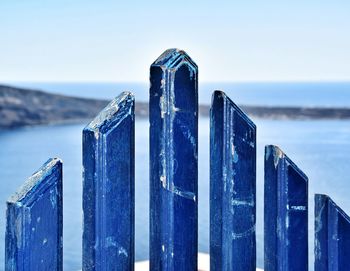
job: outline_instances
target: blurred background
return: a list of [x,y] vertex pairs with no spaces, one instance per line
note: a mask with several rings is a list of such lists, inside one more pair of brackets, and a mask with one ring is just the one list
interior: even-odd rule
[[[126,89],[134,92],[138,105],[136,121],[136,260],[148,259],[148,143],[148,115],[142,108],[147,108],[149,85],[149,65],[166,49],[175,47],[185,50],[199,66],[199,101],[205,113],[210,103],[213,90],[218,89],[225,91],[232,100],[243,107],[257,125],[258,134],[257,173],[257,252],[258,266],[263,267],[263,178],[264,144],[278,144],[309,177],[309,225],[310,268],[313,262],[313,193],[326,193],[347,212],[350,213],[350,179],[350,35],[350,2],[345,0],[333,1],[232,1],[91,1],[2,0],[0,4],[0,191],[0,263],[4,262],[5,202],[29,176],[50,157],[61,157],[64,162],[64,270],[77,270],[81,268],[82,185],[81,130],[107,102]],[[199,250],[205,253],[209,250],[209,117],[204,113],[199,119]],[[68,96],[81,97],[74,100]]]

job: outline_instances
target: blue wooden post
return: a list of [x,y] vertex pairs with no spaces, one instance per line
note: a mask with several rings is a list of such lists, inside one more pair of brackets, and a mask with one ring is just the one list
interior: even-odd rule
[[329,204],[329,197],[325,195],[317,194],[315,196],[315,238],[314,242],[315,246],[314,245],[315,263],[315,270],[320,271],[330,271],[329,267],[328,258],[329,251],[328,248],[328,233],[329,231],[328,222],[329,214],[328,216]]
[[350,217],[327,196],[325,195],[316,194],[315,197],[315,270],[320,271],[346,271],[350,270]]
[[215,91],[212,98],[212,104],[210,114],[210,270],[256,271],[256,238],[255,234],[256,212],[256,126],[222,91]]
[[16,194],[13,195],[7,202],[7,222],[5,242],[6,243],[5,256],[5,271],[12,271],[62,270],[62,183],[62,162],[58,159],[50,159],[35,173],[29,178]]
[[197,212],[197,184],[198,180],[197,159],[198,127],[198,101],[197,66],[185,52],[174,49],[166,50],[151,66],[150,71],[150,204],[150,270],[154,271],[161,270],[197,270],[197,227],[198,223]]
[[299,271],[308,270],[308,178],[277,146],[265,146],[265,153],[264,217],[264,271],[278,271],[297,270]]
[[83,131],[83,164],[84,168],[83,197],[84,224],[83,229],[83,270],[87,271],[96,270],[134,270],[134,96],[128,92],[124,92],[110,103]]

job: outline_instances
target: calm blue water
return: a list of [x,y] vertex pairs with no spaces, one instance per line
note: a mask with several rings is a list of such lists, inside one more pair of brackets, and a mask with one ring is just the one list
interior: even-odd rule
[[[212,91],[218,89],[225,91],[237,104],[256,105],[270,105],[327,106],[350,107],[350,82],[340,82],[326,83],[321,83],[200,83],[199,88],[199,99],[201,104],[210,104]],[[32,88],[39,89],[61,94],[94,98],[100,98],[111,99],[118,95],[121,91],[128,90],[134,92],[138,101],[147,101],[149,88],[148,83],[12,83],[13,85]]]
[[[64,160],[64,264],[65,270],[79,270],[81,261],[81,230],[82,220],[81,197],[82,185],[81,132],[84,124],[73,125],[46,126],[5,131],[0,131],[0,179],[1,183],[0,196],[0,263],[4,262],[5,201],[36,169],[50,157],[58,156]],[[286,121],[256,120],[258,132],[257,191],[257,222],[258,264],[262,267],[263,249],[262,231],[263,211],[263,148],[265,144],[278,144],[299,165],[310,178],[310,219],[310,252],[312,252],[313,218],[313,196],[315,192],[328,194],[350,214],[350,178],[350,121]],[[139,260],[148,258],[148,143],[148,132],[149,123],[145,120],[138,120],[136,124],[136,258]],[[199,121],[199,250],[208,253],[209,221],[209,122],[206,118]],[[4,267],[0,264],[0,271]]]

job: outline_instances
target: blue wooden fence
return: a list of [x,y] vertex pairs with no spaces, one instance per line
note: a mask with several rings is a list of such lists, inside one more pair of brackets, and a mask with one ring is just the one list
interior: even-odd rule
[[151,66],[150,73],[151,86],[150,91],[150,217],[150,270],[197,270],[197,255],[198,251],[197,244],[198,203],[197,199],[198,165],[197,157],[198,131],[198,104],[197,65],[182,51],[171,49],[162,54]]
[[256,262],[255,214],[256,210],[256,128],[254,124],[223,92],[215,91],[213,95],[210,119],[211,127],[210,134],[210,202],[210,270],[255,270]]
[[329,271],[336,270],[341,271],[350,270],[350,217],[327,196],[316,194],[315,197],[315,270],[320,271]]
[[[198,67],[185,52],[175,49],[165,51],[151,66],[150,76],[150,270],[197,270],[198,232]],[[134,270],[134,215],[135,211],[134,144],[134,96],[128,92],[123,92],[104,109],[83,131],[83,253],[82,266],[84,271],[99,270]],[[210,113],[210,269],[215,270],[251,271],[256,269],[256,125],[222,91],[214,91]],[[13,271],[62,270],[62,162],[58,159],[50,159],[7,201],[7,213],[5,269]],[[308,271],[308,178],[277,146],[265,146],[264,253],[264,271]],[[350,218],[326,195],[315,195],[315,271],[350,270]]]
[[265,270],[277,271],[278,270],[297,270],[301,271],[308,270],[308,179],[304,173],[276,146],[266,146],[265,151],[265,176],[264,199],[264,234],[265,238],[264,249],[264,264]]
[[130,93],[124,92],[109,104],[83,131],[83,215],[83,270],[89,271],[94,270],[132,270],[134,266],[134,96]]
[[6,243],[5,266],[5,271],[45,270],[62,270],[62,213],[62,162],[58,159],[50,159],[35,173],[27,180],[17,193],[10,198],[7,203],[7,221],[5,243]]

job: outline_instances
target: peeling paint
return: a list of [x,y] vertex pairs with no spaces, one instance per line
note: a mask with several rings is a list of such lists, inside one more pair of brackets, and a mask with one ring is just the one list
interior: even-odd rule
[[193,200],[195,203],[196,199],[196,195],[192,192],[188,191],[184,191],[182,190],[178,187],[173,184],[171,184],[167,187],[165,183],[165,187],[163,184],[163,188],[174,194],[187,199]]
[[122,256],[128,257],[128,254],[126,249],[122,247],[119,247],[118,252],[119,255],[124,255]]
[[235,186],[235,180],[234,178],[235,174],[231,174],[233,175],[230,181],[229,180],[230,187],[229,191],[234,195],[238,194],[237,193],[234,188]]
[[27,180],[14,195],[12,195],[8,201],[10,203],[19,203],[27,194],[30,191],[42,180],[43,180],[45,176],[49,176],[52,172],[53,168],[57,165],[62,162],[60,159],[56,158],[52,159],[51,159],[46,163],[36,172],[30,177]]
[[166,82],[164,78],[162,79],[161,80],[161,88],[164,89],[165,89],[165,82]]
[[105,241],[105,245],[107,248],[110,247],[116,247],[118,246],[117,242],[116,242],[114,237],[112,236],[108,236]]
[[276,169],[278,165],[280,159],[284,157],[284,155],[282,151],[277,147],[276,146],[273,150],[274,160],[274,165]]
[[232,205],[237,206],[247,206],[254,207],[255,205],[254,200],[252,199],[248,200],[250,201],[236,199],[232,199],[231,202]]
[[22,246],[22,220],[20,216],[18,216],[15,221],[15,225],[16,231],[15,231],[17,243],[17,247],[19,250]]
[[306,211],[307,209],[307,207],[303,205],[297,206],[295,205],[291,205],[287,204],[287,210],[298,211]]
[[166,177],[167,176],[163,175],[161,177],[160,175],[160,180],[164,189],[168,188],[167,187],[167,182]]
[[224,192],[228,191],[227,190],[227,167],[224,165],[223,164],[222,171],[222,176],[223,180]]
[[118,98],[120,99],[115,99],[110,102],[96,117],[93,121],[92,120],[88,126],[93,130],[97,131],[99,127],[100,126],[105,122],[109,120],[118,112],[119,108],[119,104],[121,101],[126,99],[128,94],[126,93],[122,96]]
[[314,243],[315,247],[315,250],[314,248],[315,254],[315,259],[317,260],[321,260],[322,258],[322,254],[320,241],[317,239],[316,238]]
[[233,143],[231,143],[231,151],[233,158],[233,163],[237,163],[239,161],[239,157],[237,151],[235,151],[235,147]]
[[164,96],[161,96],[159,100],[159,104],[160,108],[161,118],[164,119],[166,114],[167,114],[167,109],[166,109],[167,107],[166,100]]
[[50,199],[51,205],[53,208],[54,209],[56,207],[57,203],[57,197],[56,199],[57,192],[54,190],[50,190]]
[[107,247],[105,248],[114,247],[118,248],[118,255],[122,255],[126,257],[128,257],[128,254],[126,249],[118,244],[113,236],[108,236],[106,239],[105,246]]
[[267,146],[265,149],[265,161],[267,161],[271,155],[271,146]]
[[[98,140],[100,136],[100,130],[103,125],[116,118],[116,117],[120,111],[120,110],[125,108],[124,104],[131,103],[134,101],[134,96],[131,92],[127,91],[123,91],[119,96],[114,99],[89,123],[85,129],[86,129],[90,130],[94,132],[95,139]],[[127,115],[131,115],[131,107],[130,105],[129,110]],[[123,117],[126,118],[125,114]]]
[[332,238],[331,236],[332,240],[337,241],[341,240],[338,238],[338,234],[337,233],[333,233],[335,234],[332,234]]
[[181,111],[181,109],[176,107],[174,106],[176,105],[172,105],[172,112],[175,113]]
[[255,225],[243,232],[239,233],[232,232],[232,238],[233,240],[238,239],[244,238],[252,235],[255,231]]
[[315,216],[315,233],[317,233],[321,231],[323,227],[322,218],[322,216],[326,206],[326,202],[324,202],[321,207],[319,211],[318,210],[318,215]]
[[94,130],[94,136],[96,140],[99,140],[100,134],[99,130]]
[[281,218],[277,218],[277,228],[276,230],[277,236],[281,241],[283,238],[283,234],[282,223]]

